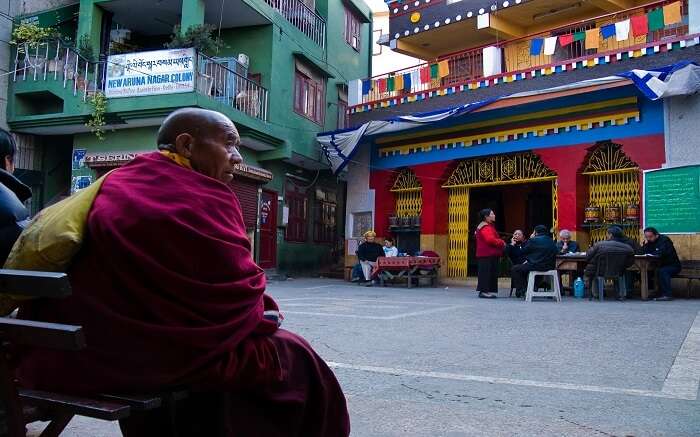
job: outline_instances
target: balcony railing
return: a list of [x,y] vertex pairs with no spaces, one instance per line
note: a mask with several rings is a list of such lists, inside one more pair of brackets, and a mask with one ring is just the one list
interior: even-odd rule
[[264,0],[267,4],[278,11],[291,23],[323,49],[325,46],[325,39],[326,25],[325,20],[302,2],[298,0]]
[[496,77],[523,71],[529,71],[546,66],[571,62],[597,54],[612,54],[641,48],[654,43],[661,43],[675,40],[688,34],[688,0],[682,1],[681,6],[682,21],[676,25],[668,26],[640,37],[633,37],[631,30],[628,40],[618,42],[615,37],[600,40],[599,49],[585,50],[585,41],[574,42],[564,47],[558,45],[554,55],[530,55],[530,44],[533,39],[570,34],[618,22],[677,1],[678,0],[664,0],[651,3],[646,5],[581,21],[539,33],[520,38],[478,47],[441,56],[432,62],[448,61],[449,71],[448,76],[428,81],[412,80],[410,87],[389,91],[377,86],[377,80],[419,71],[424,68],[429,67],[432,63],[424,63],[371,78],[375,86],[370,92],[362,97],[362,103],[366,103],[397,98],[450,86],[467,84],[483,77],[483,47],[496,46],[502,48],[502,57],[503,73],[491,77]]
[[[19,47],[16,51],[12,76],[14,82],[31,81],[40,81],[57,83],[75,96],[79,96],[85,101],[96,92],[104,92],[105,86],[106,61],[90,62],[71,48],[58,42],[48,42],[32,47]],[[223,104],[260,120],[267,121],[268,111],[268,90],[217,61],[202,54],[197,54],[197,67],[195,71],[195,91]]]

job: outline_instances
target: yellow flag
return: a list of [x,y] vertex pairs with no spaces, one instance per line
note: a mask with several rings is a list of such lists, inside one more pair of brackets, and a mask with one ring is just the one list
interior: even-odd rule
[[586,50],[593,49],[599,49],[599,34],[600,30],[597,28],[593,28],[595,29],[586,30],[585,46]]
[[675,24],[682,21],[681,14],[681,1],[664,6],[663,9],[664,25],[667,26],[671,24]]
[[449,75],[450,70],[449,69],[449,60],[445,60],[438,63],[438,74],[440,78],[443,78]]
[[404,89],[404,82],[403,75],[401,74],[399,74],[395,76],[395,90],[400,91]]

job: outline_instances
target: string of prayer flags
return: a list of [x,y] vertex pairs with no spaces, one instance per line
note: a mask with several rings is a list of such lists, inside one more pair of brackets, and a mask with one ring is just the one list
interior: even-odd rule
[[438,65],[436,64],[431,64],[430,67],[430,78],[433,79],[437,79],[438,77]]
[[438,63],[438,74],[439,78],[443,78],[449,75],[449,62],[448,60],[444,60]]
[[681,2],[674,2],[674,3],[663,6],[663,17],[664,25],[667,26],[673,24],[679,23],[682,21],[681,12]]
[[607,39],[610,38],[616,34],[616,28],[615,24],[610,24],[608,25],[602,26],[600,29],[603,39]]
[[647,15],[643,14],[645,15],[640,15],[631,17],[632,36],[637,37],[647,35],[648,31],[648,20]]
[[590,29],[585,31],[585,49],[589,50],[590,49],[598,49],[599,45],[599,40],[600,32],[598,28],[593,28],[595,29]]
[[648,19],[648,28],[649,32],[652,32],[663,29],[664,25],[664,17],[663,10],[661,8],[650,11],[647,15]]
[[541,38],[532,38],[531,43],[530,52],[531,56],[537,56],[541,53],[543,44],[543,39]]
[[616,39],[618,42],[627,40],[629,38],[630,26],[630,18],[621,22],[615,23],[615,29]]
[[569,35],[565,35],[559,36],[559,42],[560,46],[565,47],[572,43],[574,40],[574,35],[572,34],[567,34]]
[[548,55],[549,56],[553,55],[556,49],[556,43],[558,38],[559,37],[555,36],[553,37],[549,37],[545,39],[544,44],[544,55]]

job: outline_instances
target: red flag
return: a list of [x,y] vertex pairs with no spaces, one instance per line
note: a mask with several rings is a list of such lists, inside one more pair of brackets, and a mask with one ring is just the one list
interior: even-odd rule
[[567,34],[569,35],[565,35],[559,36],[559,42],[560,46],[564,47],[572,43],[574,39],[574,35],[572,34]]
[[428,83],[431,81],[430,74],[430,67],[427,66],[420,69],[420,79],[421,83]]
[[648,32],[648,19],[646,14],[631,17],[631,21],[632,33],[634,37],[646,35]]
[[380,93],[385,93],[387,90],[387,82],[386,78],[381,78],[383,79],[378,79],[378,88]]

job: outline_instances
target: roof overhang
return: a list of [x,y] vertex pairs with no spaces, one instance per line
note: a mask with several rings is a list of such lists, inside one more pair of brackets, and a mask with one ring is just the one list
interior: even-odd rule
[[320,62],[303,52],[293,52],[294,57],[300,60],[316,70],[319,73],[327,78],[333,78],[335,77],[328,67],[329,66]]

